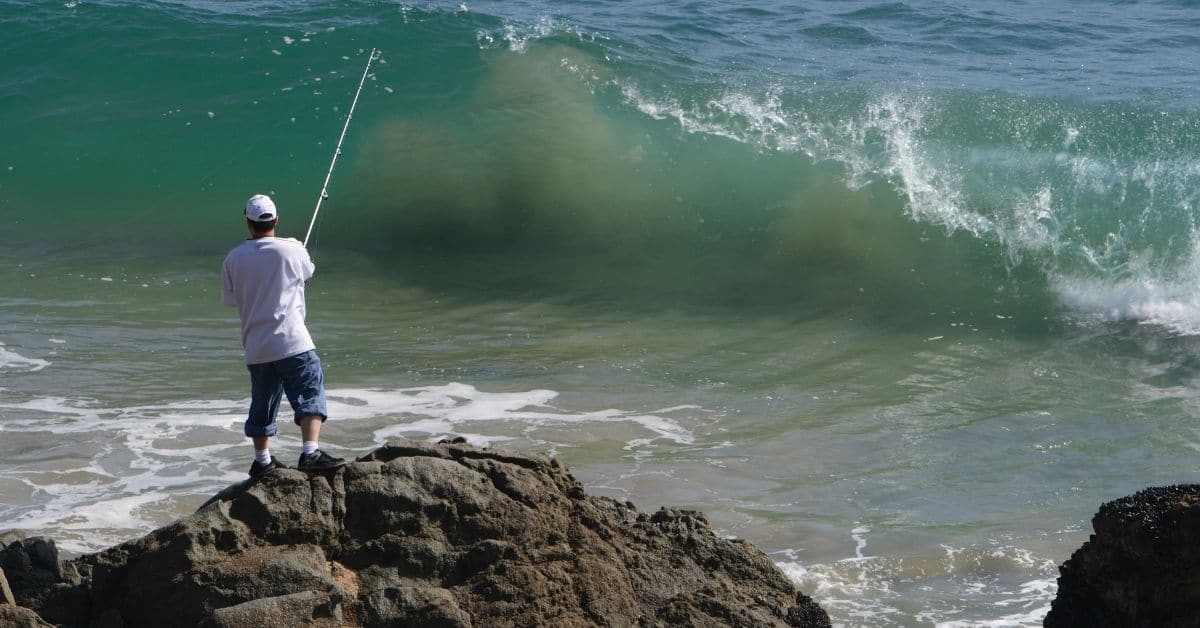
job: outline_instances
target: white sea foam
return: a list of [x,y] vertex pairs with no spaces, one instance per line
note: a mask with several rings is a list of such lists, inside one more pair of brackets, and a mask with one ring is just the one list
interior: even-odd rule
[[[0,517],[10,527],[51,534],[66,551],[93,551],[146,532],[181,514],[158,504],[171,498],[193,503],[245,477],[245,444],[241,429],[248,400],[195,400],[126,407],[107,407],[93,400],[58,397],[19,399],[0,388],[0,432],[12,435],[53,432],[55,439],[69,442],[79,458],[57,462],[16,462],[0,469],[0,478],[29,486],[33,496],[25,505],[0,504]],[[337,445],[345,452],[364,451],[395,437],[438,439],[451,435],[463,436],[476,445],[487,446],[519,438],[552,445],[531,432],[542,426],[624,424],[617,432],[635,450],[661,439],[683,444],[693,443],[693,434],[679,420],[698,409],[693,406],[678,406],[650,413],[609,409],[579,412],[561,410],[550,405],[557,393],[548,390],[490,393],[465,384],[453,384],[405,389],[332,389],[327,391],[330,413],[339,422],[372,421],[371,445],[356,448]],[[297,436],[283,429],[276,440],[284,446],[298,445]]]
[[1108,322],[1128,321],[1160,326],[1180,335],[1200,335],[1200,296],[1191,287],[1160,283],[1151,279],[1142,279],[1115,281],[1080,279],[1073,280],[1060,278],[1057,282],[1057,289],[1063,302],[1070,307],[1080,312]]
[[498,40],[503,41],[510,51],[518,53],[525,53],[530,42],[549,37],[563,25],[545,17],[532,24],[520,24],[508,22],[503,25],[499,32],[493,32],[482,29],[476,32],[477,44],[482,48],[488,48],[494,46]]
[[25,371],[30,372],[39,371],[51,365],[50,361],[34,358],[30,358],[23,356],[16,352],[6,349],[2,343],[0,343],[0,371],[8,370],[11,371]]
[[523,54],[527,51],[530,43],[562,34],[568,34],[583,41],[594,41],[600,36],[586,31],[568,21],[543,15],[531,23],[522,23],[506,21],[498,31],[478,30],[476,34],[476,42],[482,48],[489,48],[495,46],[499,40],[510,51]]
[[1085,316],[1108,322],[1128,321],[1146,325],[1158,326],[1178,335],[1200,335],[1200,289],[1194,279],[1200,269],[1200,239],[1195,239],[1185,265],[1163,278],[1162,273],[1140,259],[1126,265],[1119,276],[1077,278],[1066,276],[1052,276],[1052,284],[1063,303]]
[[788,112],[782,107],[779,91],[769,91],[760,98],[738,90],[726,90],[717,96],[698,103],[684,104],[669,95],[654,96],[643,91],[637,84],[627,81],[612,81],[627,102],[651,118],[674,120],[685,132],[721,137],[753,145],[766,150],[801,151],[811,154],[806,139],[811,139],[815,132],[809,122],[799,113]]
[[[976,236],[999,233],[998,226],[988,217],[971,211],[963,196],[961,175],[947,164],[937,162],[930,158],[930,151],[922,137],[926,119],[934,105],[928,98],[889,93],[868,102],[863,116],[844,122],[825,145],[829,148],[818,152],[819,156],[834,159],[848,166],[852,185],[860,186],[883,177],[894,182],[907,199],[907,211],[915,220],[944,227],[949,231],[964,230]],[[882,145],[882,159],[860,148],[874,143]]]
[[833,160],[846,166],[847,184],[854,189],[879,180],[889,180],[907,200],[907,211],[914,220],[943,227],[950,232],[964,230],[976,236],[991,234],[1012,245],[1009,226],[997,223],[993,218],[970,210],[964,195],[962,177],[951,164],[935,160],[922,137],[925,120],[932,105],[930,99],[887,92],[867,102],[859,115],[835,123],[818,123],[799,109],[784,107],[780,90],[770,89],[759,95],[731,89],[702,102],[684,103],[668,95],[652,95],[630,81],[612,81],[628,103],[652,118],[674,120],[686,132],[722,137],[768,150],[803,153],[818,161]]
[[525,52],[530,41],[548,36],[553,30],[552,24],[545,18],[531,26],[520,28],[513,24],[506,24],[503,29],[503,38],[508,44],[509,50],[520,53]]
[[[791,550],[777,552],[775,562],[799,587],[817,600],[830,614],[835,625],[876,626],[903,624],[914,620],[923,625],[931,624],[942,627],[989,626],[1040,626],[1056,590],[1054,561],[1039,559],[1027,550],[1007,545],[984,548],[945,548],[945,555],[931,557],[873,556],[865,551],[871,529],[860,524],[848,533],[854,544],[854,555],[827,564],[803,559],[803,551]],[[979,605],[963,604],[966,598],[988,599],[994,612],[984,616],[963,617],[964,608],[979,608]],[[1046,576],[1018,583],[1006,583],[1012,575],[1032,572]],[[953,582],[954,592],[945,591],[946,578]],[[913,607],[921,609],[913,616]]]
[[1009,248],[1008,252],[1013,261],[1018,261],[1024,251],[1049,251],[1057,254],[1061,244],[1058,220],[1054,210],[1053,191],[1050,185],[1044,183],[1031,198],[1016,203],[1014,214],[1014,219],[1009,240],[1020,244]]
[[394,391],[359,389],[343,389],[330,394],[330,412],[336,416],[363,419],[384,415],[417,415],[416,420],[408,420],[374,431],[374,440],[380,444],[393,437],[420,434],[436,436],[455,432],[458,425],[501,422],[537,426],[552,424],[589,423],[628,423],[639,426],[656,436],[682,444],[692,444],[694,435],[674,420],[661,415],[697,409],[691,406],[669,408],[648,414],[628,412],[614,409],[577,413],[559,411],[548,405],[558,394],[548,390],[534,390],[517,393],[486,393],[466,384],[452,383],[447,385]]

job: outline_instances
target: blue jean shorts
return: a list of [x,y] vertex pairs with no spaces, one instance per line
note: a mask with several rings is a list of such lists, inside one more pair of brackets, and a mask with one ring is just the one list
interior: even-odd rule
[[323,422],[328,416],[323,383],[323,373],[319,357],[313,349],[309,351],[271,362],[247,365],[251,380],[251,403],[248,416],[244,427],[245,435],[250,437],[275,436],[277,432],[276,417],[282,397],[285,393],[294,412],[294,422],[299,425],[301,417],[318,414]]

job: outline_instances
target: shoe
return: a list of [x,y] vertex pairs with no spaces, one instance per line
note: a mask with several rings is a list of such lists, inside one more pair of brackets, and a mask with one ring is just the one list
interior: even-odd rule
[[249,471],[250,478],[255,479],[274,469],[284,469],[288,468],[284,464],[280,463],[272,456],[270,463],[263,465],[256,460],[253,463]]
[[336,458],[319,449],[310,454],[301,454],[297,466],[298,469],[304,471],[320,471],[338,468],[346,464],[345,460],[340,458]]

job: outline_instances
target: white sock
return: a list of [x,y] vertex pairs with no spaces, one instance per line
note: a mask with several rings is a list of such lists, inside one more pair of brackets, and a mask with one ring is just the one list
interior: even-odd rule
[[303,454],[311,454],[319,448],[317,440],[309,441],[305,440],[307,441],[303,441]]
[[259,450],[255,450],[255,461],[264,466],[270,464],[271,460],[271,457],[269,448]]

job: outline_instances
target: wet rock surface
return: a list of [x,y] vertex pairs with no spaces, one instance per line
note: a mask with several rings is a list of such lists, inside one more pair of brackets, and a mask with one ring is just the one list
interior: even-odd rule
[[1044,623],[1048,627],[1085,626],[1099,627],[1112,626],[1200,626],[1200,533],[1200,484],[1150,488],[1103,505],[1092,521],[1095,534],[1060,567],[1058,592]]
[[642,514],[631,504],[586,495],[581,485],[555,459],[473,448],[459,441],[439,445],[396,441],[340,469],[319,474],[281,469],[222,491],[192,515],[128,543],[68,561],[59,561],[51,540],[0,536],[0,561],[18,603],[39,614],[31,619],[66,626],[139,626],[194,625],[224,627],[275,625],[318,626],[589,626],[829,626],[827,613],[795,587],[764,554],[748,543],[715,537],[702,513],[672,508]]

